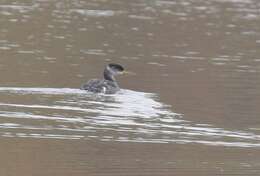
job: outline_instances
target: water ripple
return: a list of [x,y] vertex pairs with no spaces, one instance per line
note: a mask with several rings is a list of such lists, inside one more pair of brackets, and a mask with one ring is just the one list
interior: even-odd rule
[[[122,90],[115,95],[108,95],[87,93],[83,90],[66,88],[56,89],[58,88],[28,88],[0,87],[0,96],[5,96],[9,97],[8,102],[4,102],[3,98],[0,103],[0,135],[4,137],[16,137],[67,139],[84,139],[89,140],[94,138],[103,141],[140,142],[165,143],[173,142],[176,143],[198,143],[206,145],[215,145],[235,147],[260,147],[260,136],[251,132],[226,130],[221,128],[217,128],[209,124],[194,124],[193,122],[185,120],[183,115],[172,112],[171,107],[160,102],[156,94],[132,91],[130,90]],[[16,103],[27,97],[30,97],[32,104]],[[10,99],[10,97],[16,97],[13,103]]]
[[119,14],[123,12],[118,12],[111,10],[94,10],[78,9],[71,9],[70,11],[71,13],[75,13],[86,16],[93,17],[108,17],[116,15],[114,14]]

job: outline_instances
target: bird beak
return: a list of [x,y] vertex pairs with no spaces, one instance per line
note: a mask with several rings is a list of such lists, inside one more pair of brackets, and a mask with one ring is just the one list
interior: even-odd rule
[[123,74],[126,75],[124,74],[129,75],[136,75],[136,73],[129,71],[123,71],[122,74]]

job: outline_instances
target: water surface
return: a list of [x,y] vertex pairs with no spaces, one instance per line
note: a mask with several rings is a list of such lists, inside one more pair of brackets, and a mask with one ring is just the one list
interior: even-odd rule
[[[259,117],[260,91],[260,61],[259,54],[260,36],[259,11],[260,3],[256,0],[174,0],[108,1],[52,0],[40,0],[18,1],[0,1],[0,115],[1,161],[3,166],[2,175],[82,175],[90,174],[97,175],[170,175],[174,173],[178,175],[259,175],[260,122]],[[91,78],[101,77],[104,66],[111,62],[119,63],[136,74],[117,78],[122,89],[117,95],[96,95],[79,90],[80,85]]]

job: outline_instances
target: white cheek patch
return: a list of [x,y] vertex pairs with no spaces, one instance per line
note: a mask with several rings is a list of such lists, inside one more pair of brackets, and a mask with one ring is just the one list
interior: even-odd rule
[[107,70],[109,70],[111,72],[112,71],[110,67],[108,66],[107,65]]
[[111,72],[113,74],[115,74],[114,70],[112,69],[108,66],[107,67],[107,71],[108,69],[110,73]]

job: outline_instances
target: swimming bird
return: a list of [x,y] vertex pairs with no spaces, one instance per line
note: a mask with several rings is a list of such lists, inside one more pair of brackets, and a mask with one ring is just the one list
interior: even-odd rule
[[87,83],[82,85],[81,88],[82,90],[86,90],[90,92],[96,93],[113,94],[120,90],[120,88],[117,83],[115,77],[115,76],[123,73],[124,71],[124,67],[118,64],[110,63],[105,68],[103,74],[104,79],[92,79],[87,82]]

